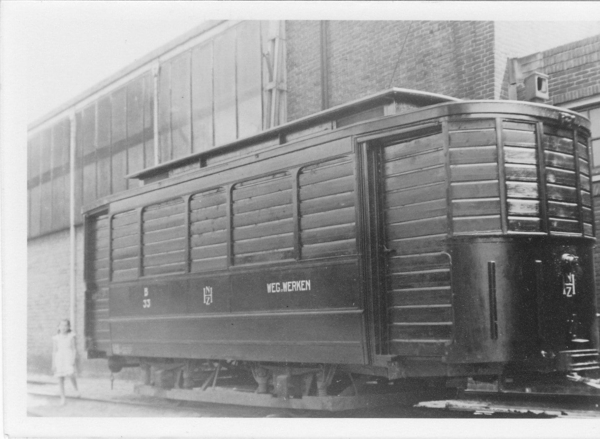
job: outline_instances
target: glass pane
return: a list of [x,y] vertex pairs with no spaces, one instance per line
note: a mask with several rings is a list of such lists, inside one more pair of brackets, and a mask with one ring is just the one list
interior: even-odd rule
[[591,129],[593,138],[599,138],[600,136],[600,108],[597,108],[589,110],[589,114],[588,118],[589,118],[592,124]]
[[237,139],[236,112],[235,79],[235,28],[216,38],[214,42],[215,51],[214,80],[214,89],[215,101],[214,105],[215,117],[215,145],[222,145]]

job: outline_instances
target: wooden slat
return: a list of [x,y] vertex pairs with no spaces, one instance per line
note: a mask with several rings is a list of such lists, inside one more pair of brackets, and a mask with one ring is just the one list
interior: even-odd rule
[[173,252],[163,253],[158,254],[154,255],[144,255],[143,262],[144,270],[149,267],[156,266],[161,266],[175,263],[184,262],[185,258],[185,252],[182,248],[182,250]]
[[475,131],[458,131],[450,132],[450,147],[458,147],[481,146],[488,146],[496,144],[496,135],[495,130],[479,130]]
[[536,143],[536,137],[535,132],[531,131],[522,131],[518,130],[504,129],[502,133],[504,142],[505,145],[518,146],[528,146],[535,147]]
[[516,147],[504,146],[505,158],[505,163],[530,164],[535,165],[537,162],[536,150],[529,148]]
[[356,254],[356,240],[354,239],[344,241],[337,241],[330,243],[307,245],[302,246],[302,257],[305,258],[328,257],[351,255]]
[[303,245],[336,241],[352,239],[356,237],[355,224],[350,224],[348,225],[344,225],[322,229],[315,229],[308,231],[303,231],[301,235],[301,241]]
[[289,174],[284,175],[286,176],[270,177],[267,179],[254,180],[247,182],[235,185],[232,195],[233,200],[236,201],[247,198],[250,198],[273,193],[285,190],[290,190],[292,187],[292,182]]
[[355,221],[355,211],[354,207],[349,207],[351,208],[339,209],[328,212],[324,212],[302,216],[300,222],[300,226],[302,231],[310,229],[318,228],[336,225],[352,223]]
[[505,169],[506,179],[514,181],[527,181],[536,182],[538,179],[538,172],[536,167],[531,165],[526,165],[506,164]]
[[593,222],[593,217],[592,212],[590,208],[583,207],[582,209],[584,222],[586,222],[592,224]]
[[256,239],[240,241],[234,241],[234,254],[237,255],[247,253],[254,253],[279,249],[293,248],[293,234],[289,233],[287,234],[264,237]]
[[292,200],[292,190],[287,190],[264,196],[260,196],[248,199],[245,199],[234,202],[233,207],[234,215],[242,213],[257,211],[257,210],[270,208],[283,205],[291,204]]
[[[118,259],[122,259],[136,257],[139,253],[139,247],[137,246],[131,246],[133,247],[128,247],[120,249],[113,249],[112,253],[112,257],[114,260]],[[100,261],[96,261],[97,265]]]
[[547,184],[547,195],[549,199],[568,202],[577,202],[577,197],[575,188],[571,187],[560,186],[551,184]]
[[455,233],[472,233],[488,231],[501,231],[501,222],[499,216],[491,216],[489,217],[466,217],[454,218],[453,223]]
[[290,218],[279,221],[275,221],[264,224],[262,224],[244,227],[236,227],[233,232],[234,240],[239,240],[255,238],[277,234],[288,233],[293,232],[293,220]]
[[591,197],[590,193],[584,190],[581,191],[582,200],[582,204],[585,206],[591,207]]
[[384,166],[384,171],[386,176],[390,176],[400,174],[418,169],[428,168],[444,163],[443,151],[440,149],[425,153],[405,157],[391,161],[387,161]]
[[422,219],[445,216],[447,212],[447,204],[445,199],[437,200],[405,206],[402,206],[398,208],[388,209],[385,212],[385,220],[387,224],[397,223]]
[[139,232],[139,228],[138,224],[130,224],[130,225],[119,227],[121,228],[113,229],[112,232],[112,236],[113,240],[117,238],[119,238],[130,235],[137,235]]
[[553,218],[549,218],[550,226],[551,231],[557,231],[571,233],[581,233],[579,222],[576,220],[568,220]]
[[507,189],[507,198],[528,198],[539,199],[538,187],[537,183],[513,182],[507,181],[506,185]]
[[185,263],[181,263],[177,264],[165,265],[150,267],[144,267],[144,275],[156,275],[174,273],[183,272],[185,269]]
[[441,253],[432,253],[430,254],[415,255],[398,257],[392,257],[388,259],[388,271],[393,272],[403,271],[403,272],[424,270],[425,269],[432,269],[441,268],[449,266],[450,262],[448,255]]
[[589,190],[591,186],[591,182],[590,178],[582,174],[580,174],[580,178],[581,186],[582,189],[587,189],[589,192]]
[[444,181],[446,172],[444,166],[439,166],[439,167],[416,171],[391,177],[385,179],[384,186],[386,191],[390,191],[400,189],[407,189],[416,186],[422,186],[443,181]]
[[133,257],[135,258],[121,259],[117,259],[113,258],[112,267],[113,271],[121,270],[125,270],[135,268],[137,269],[138,265],[138,261],[137,257]]
[[272,221],[277,221],[292,217],[292,206],[290,205],[283,206],[247,213],[235,215],[233,217],[233,223],[234,227],[259,224]]
[[495,119],[468,119],[466,120],[452,120],[448,122],[448,127],[449,131],[470,130],[479,130],[493,128],[495,127]]
[[227,229],[228,219],[223,217],[219,218],[211,219],[204,221],[200,221],[191,223],[190,230],[190,234],[200,234],[210,232],[214,232]]
[[452,165],[463,164],[486,163],[495,162],[497,161],[497,150],[496,146],[487,146],[485,147],[452,148],[450,150],[450,162]]
[[136,235],[130,235],[123,237],[117,238],[112,240],[112,249],[115,250],[121,248],[133,246],[137,246],[139,243],[139,238],[138,234],[134,234]]
[[143,213],[144,221],[147,221],[160,218],[171,216],[178,214],[182,214],[184,211],[184,205],[183,201],[175,205],[171,205],[159,208],[152,208],[155,206],[150,206],[145,208]]
[[452,322],[452,310],[450,306],[446,305],[429,306],[417,307],[396,307],[390,308],[390,317],[393,322]]
[[519,122],[505,121],[504,120],[502,125],[504,129],[512,130],[531,131],[535,131],[535,125],[531,123]]
[[385,208],[399,207],[401,206],[415,204],[415,203],[446,199],[446,183],[436,183],[436,184],[425,186],[419,186],[404,190],[393,192],[389,192],[385,194]]
[[353,207],[355,203],[355,193],[344,193],[316,199],[300,202],[300,212],[301,216],[320,212],[346,208],[347,207]]
[[558,168],[562,168],[567,169],[573,171],[575,170],[575,163],[573,155],[549,151],[545,151],[545,162],[546,166]]
[[177,239],[166,241],[150,244],[145,244],[143,247],[143,252],[144,256],[158,254],[176,250],[183,250],[185,247],[185,238],[181,238]]
[[540,202],[536,200],[528,200],[510,199],[510,197],[507,201],[508,209],[508,214],[514,216],[540,216]]
[[203,260],[192,261],[191,266],[191,272],[198,272],[211,270],[223,268],[227,267],[227,257],[219,257],[221,258],[201,259]]
[[529,217],[514,217],[508,216],[508,226],[509,230],[513,231],[528,232],[539,232],[541,229],[541,221],[539,218]]
[[206,233],[199,235],[193,235],[191,239],[191,244],[192,248],[200,247],[210,245],[219,244],[223,244],[227,242],[227,231],[225,230],[210,233]]
[[425,324],[404,324],[396,323],[390,326],[390,339],[432,339],[436,340],[443,339],[452,339],[452,325],[444,323],[444,324],[431,325]]
[[299,184],[301,187],[352,175],[353,175],[352,161],[345,161],[342,165],[337,165],[307,170],[305,167],[299,174]]
[[463,200],[457,200],[453,201],[453,216],[457,217],[464,216],[471,216],[500,214],[500,201],[498,197],[494,199],[485,199]]
[[419,153],[441,148],[443,145],[442,133],[424,137],[423,137],[387,146],[383,150],[384,161],[387,161],[413,154]]
[[544,134],[548,134],[553,136],[564,137],[568,137],[572,135],[572,131],[569,129],[560,128],[556,126],[550,125],[545,124],[544,127],[544,131],[543,129]]
[[388,248],[393,249],[398,256],[437,252],[445,250],[446,246],[446,235],[444,229],[444,234],[435,236],[423,236],[415,238],[399,239],[388,241]]
[[447,225],[447,217],[445,216],[440,217],[414,221],[391,225],[388,226],[388,239],[395,239],[431,235],[438,234],[446,231]]
[[462,165],[451,165],[451,181],[454,182],[473,181],[478,180],[496,180],[498,177],[498,173],[497,164],[492,164]]
[[449,286],[450,282],[450,269],[435,269],[437,270],[422,271],[406,273],[393,273],[389,279],[389,285],[392,290],[411,288],[439,287],[444,286]]
[[575,172],[557,169],[555,168],[550,168],[546,167],[546,181],[550,183],[566,186],[575,186],[576,182],[576,176]]
[[160,230],[158,231],[145,233],[143,236],[143,243],[146,244],[164,241],[180,238],[186,236],[186,231],[184,226],[180,226],[165,230]]
[[192,260],[195,260],[211,258],[222,257],[227,255],[227,246],[224,244],[216,244],[218,245],[205,246],[191,249],[191,256]]
[[550,150],[564,153],[573,155],[573,143],[571,139],[559,137],[551,136],[542,136],[542,142],[545,150]]
[[220,205],[203,208],[196,210],[192,210],[190,213],[190,220],[192,223],[206,220],[220,218],[224,217],[227,213],[227,207],[224,203]]
[[293,259],[294,252],[292,248],[289,250],[285,250],[270,252],[243,255],[235,257],[234,262],[237,265],[259,263],[280,261],[282,260]]
[[137,223],[138,219],[138,216],[136,212],[129,212],[125,214],[118,214],[112,217],[112,225],[113,229],[118,228]]
[[301,201],[328,196],[329,195],[347,192],[352,192],[354,189],[354,176],[350,176],[312,185],[305,187],[300,187],[299,196]]
[[449,286],[443,286],[445,287],[409,289],[402,289],[390,292],[388,295],[388,305],[393,306],[419,305],[442,304],[451,304],[452,300],[451,290]]
[[548,214],[554,217],[569,218],[575,220],[578,218],[578,213],[579,211],[576,203],[565,203],[553,201],[548,201]]
[[160,230],[165,230],[174,227],[184,226],[185,222],[185,217],[183,213],[179,214],[175,215],[153,220],[144,220],[143,225],[143,233],[145,233]]
[[190,207],[192,210],[197,209],[203,209],[208,207],[213,206],[223,205],[227,201],[226,196],[221,189],[221,192],[215,193],[212,191],[207,194],[206,193],[193,195],[190,202]]
[[472,198],[487,198],[499,196],[499,184],[497,180],[492,180],[488,181],[484,181],[461,183],[451,183],[451,195],[453,200]]

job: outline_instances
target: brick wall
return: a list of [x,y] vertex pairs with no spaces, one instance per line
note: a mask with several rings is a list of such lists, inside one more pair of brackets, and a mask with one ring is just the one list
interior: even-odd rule
[[[27,349],[28,371],[40,373],[51,373],[52,337],[56,332],[59,320],[70,317],[70,231],[66,230],[28,241],[28,267],[27,306],[28,310],[27,327]],[[77,294],[76,309],[76,322],[71,326],[77,335],[77,346],[82,362],[82,369],[88,373],[101,372],[107,367],[103,360],[86,361],[84,341],[84,296],[85,286],[83,280],[83,229],[79,226],[76,231],[76,290]]]
[[[513,22],[495,22],[495,60],[496,67],[495,78],[496,82],[495,93],[495,99],[508,99],[508,76],[507,62],[509,58],[529,56],[525,57],[527,63],[534,61],[540,52],[549,53],[556,51],[566,53],[566,57],[571,57],[575,54],[569,53],[569,47],[578,47],[582,39],[600,35],[600,22],[521,22],[517,21]],[[537,66],[532,66],[533,70],[526,66],[527,71],[534,71]]]
[[[468,99],[492,99],[494,90],[494,26],[493,22],[375,21],[332,21],[328,23],[329,97],[331,107],[392,87],[410,88]],[[320,48],[321,30],[319,22],[290,21],[286,23],[288,83],[288,120],[292,120],[321,110]]]
[[554,48],[547,51],[533,54],[519,59],[520,70],[519,75],[519,97],[522,98],[522,80],[535,70],[549,75],[549,90],[551,102],[556,105],[579,99],[596,95],[600,93],[600,33],[599,35]]

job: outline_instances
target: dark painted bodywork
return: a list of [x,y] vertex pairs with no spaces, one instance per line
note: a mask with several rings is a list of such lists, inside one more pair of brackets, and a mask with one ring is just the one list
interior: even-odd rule
[[[368,210],[374,205],[368,198],[377,191],[377,178],[371,170],[367,150],[384,138],[401,138],[408,132],[439,126],[444,135],[449,118],[501,118],[531,123],[556,122],[563,111],[548,106],[503,102],[464,102],[438,105],[408,113],[360,123],[287,143],[284,138],[296,128],[293,123],[256,136],[257,141],[279,137],[281,145],[228,162],[152,182],[168,175],[170,167],[177,168],[179,162],[161,166],[138,174],[150,184],[89,206],[88,215],[107,212],[109,216],[158,201],[282,169],[302,166],[302,151],[321,145],[335,145],[329,157],[326,148],[319,149],[320,160],[345,154],[355,156],[356,254],[310,261],[295,260],[241,267],[229,264],[225,269],[199,273],[141,277],[134,281],[109,283],[110,342],[105,354],[137,358],[228,359],[262,362],[328,363],[359,367],[365,373],[394,376],[457,375],[476,373],[474,365],[491,374],[490,365],[521,364],[536,370],[554,370],[558,353],[579,348],[598,349],[598,329],[595,317],[592,249],[593,239],[582,236],[550,236],[546,233],[507,235],[506,225],[496,234],[473,232],[465,236],[452,235],[451,220],[441,250],[451,256],[452,338],[439,341],[445,351],[439,354],[417,338],[412,353],[390,356],[384,327],[387,323],[382,260],[390,249],[381,245],[379,217]],[[575,273],[577,290],[573,297],[563,297],[563,253],[580,257]],[[225,152],[251,144],[252,138],[223,147]],[[578,123],[574,129],[588,129],[588,122],[574,115]],[[185,165],[201,156],[180,161]],[[144,308],[144,300],[150,300],[152,305]],[[305,130],[306,120],[298,126]],[[504,207],[502,221],[507,221]]]

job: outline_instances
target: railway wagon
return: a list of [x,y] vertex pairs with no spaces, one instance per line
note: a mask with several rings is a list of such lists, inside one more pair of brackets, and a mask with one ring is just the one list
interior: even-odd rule
[[127,366],[142,366],[146,382],[161,386],[206,387],[222,370],[252,372],[259,393],[325,395],[349,375],[355,389],[358,378],[400,381],[458,382],[466,377],[598,371],[599,367],[593,262],[594,224],[590,179],[589,122],[573,112],[539,104],[504,101],[466,101],[415,91],[393,89],[280,126],[245,139],[150,168],[129,177],[144,180],[142,186],[85,207],[86,342],[90,358],[106,357],[113,372]]

